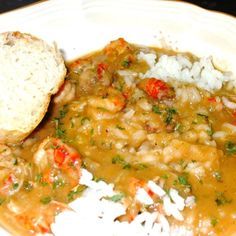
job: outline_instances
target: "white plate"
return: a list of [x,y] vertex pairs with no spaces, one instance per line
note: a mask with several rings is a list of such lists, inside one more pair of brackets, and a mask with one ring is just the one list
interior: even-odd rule
[[[192,5],[180,2],[149,0],[60,0],[51,0],[8,13],[0,15],[0,32],[15,30],[31,33],[48,41],[55,41],[65,54],[66,59],[69,60],[87,53],[102,47],[110,41],[119,37],[123,37],[130,42],[145,45],[163,47],[168,47],[175,50],[185,52],[190,52],[200,57],[205,56],[213,56],[214,62],[217,67],[223,70],[230,71],[236,76],[236,19],[227,15],[208,11]],[[1,231],[0,235],[4,235]]]
[[236,76],[236,62],[235,58],[236,52],[236,19],[227,15],[208,11],[190,4],[180,2],[149,0],[57,0],[51,0],[5,14],[0,16],[0,32],[12,30],[19,30],[32,33],[49,41],[56,41],[59,46],[66,52],[66,58],[71,59],[102,47],[109,41],[118,37],[123,37],[129,41],[140,44],[169,47],[175,50],[190,52],[200,57],[205,56],[213,56],[215,65],[221,69],[227,71],[232,71]]

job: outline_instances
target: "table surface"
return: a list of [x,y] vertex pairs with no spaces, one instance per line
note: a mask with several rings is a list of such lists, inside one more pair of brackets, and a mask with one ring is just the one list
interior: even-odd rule
[[[236,1],[234,0],[186,0],[186,2],[189,2],[197,5],[207,9],[219,11],[231,14],[232,15],[236,16]],[[40,0],[0,0],[0,13],[2,13],[14,9],[25,6],[39,1]]]

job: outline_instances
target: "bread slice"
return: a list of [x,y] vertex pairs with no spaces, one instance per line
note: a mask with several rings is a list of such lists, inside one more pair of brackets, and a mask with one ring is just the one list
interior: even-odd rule
[[40,122],[46,113],[50,100],[51,95],[55,94],[63,83],[66,73],[66,69],[63,58],[59,51],[54,44],[52,47],[42,40],[28,34],[17,32],[8,32],[0,34],[0,143],[17,143],[23,140],[27,135],[31,133]]

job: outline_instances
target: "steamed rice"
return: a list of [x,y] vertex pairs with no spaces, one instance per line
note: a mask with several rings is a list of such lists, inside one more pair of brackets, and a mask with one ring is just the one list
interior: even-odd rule
[[[108,184],[103,181],[95,182],[91,173],[84,169],[82,169],[82,173],[80,183],[81,184],[87,187],[84,191],[81,197],[69,204],[70,210],[65,211],[57,216],[55,221],[52,225],[52,231],[55,236],[63,236],[68,235],[73,236],[78,235],[89,236],[102,233],[103,236],[122,236],[126,235],[145,236],[159,235],[166,236],[170,235],[177,236],[190,236],[194,234],[190,230],[185,227],[179,227],[171,226],[168,221],[167,216],[173,216],[176,220],[183,221],[183,217],[181,213],[185,207],[193,207],[195,201],[193,195],[185,199],[180,196],[177,190],[171,188],[168,195],[161,187],[152,181],[148,181],[148,187],[163,200],[164,214],[160,212],[154,212],[152,213],[144,211],[137,215],[132,222],[121,222],[117,220],[118,217],[124,215],[127,207],[124,200],[117,202],[111,200],[111,197],[121,193],[114,191],[114,184]],[[136,194],[136,200],[145,205],[150,205],[154,203],[152,199],[143,188],[139,188]]]
[[200,58],[199,60],[192,63],[187,56],[180,55],[174,56],[163,55],[159,57],[156,63],[157,57],[155,54],[146,54],[142,52],[138,55],[138,60],[144,60],[151,67],[146,73],[141,75],[142,78],[149,78],[151,77],[158,78],[166,82],[170,82],[174,80],[186,83],[194,84],[198,87],[209,91],[218,90],[222,88],[223,82],[234,81],[230,73],[224,73],[214,68],[212,57],[204,58]]

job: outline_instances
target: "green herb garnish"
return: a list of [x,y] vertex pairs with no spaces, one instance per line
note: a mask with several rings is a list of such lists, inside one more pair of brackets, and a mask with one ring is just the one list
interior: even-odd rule
[[231,203],[233,201],[231,200],[226,198],[223,192],[217,192],[215,201],[217,205],[218,206],[219,206]]
[[116,128],[121,130],[125,130],[125,128],[120,126],[121,125],[116,125]]
[[212,218],[211,221],[211,225],[214,227],[217,225],[218,221],[216,218]]
[[40,200],[41,203],[45,205],[50,203],[52,200],[53,199],[49,196],[44,196],[46,197],[42,197]]
[[19,183],[13,183],[12,186],[12,187],[15,191],[19,186]]
[[139,163],[137,164],[136,164],[133,166],[135,170],[143,170],[149,167],[145,164],[143,163]]
[[53,186],[52,184],[53,189],[58,189],[56,188],[62,187],[66,184],[65,183],[62,179],[58,179],[54,181],[53,182]]
[[162,113],[157,105],[153,105],[152,107],[152,111],[157,114],[161,114]]
[[30,192],[33,188],[32,182],[31,184],[29,181],[24,181],[23,186],[24,190],[28,192]]
[[170,177],[166,174],[164,174],[160,177],[163,179],[168,179]]
[[2,198],[0,198],[0,206],[7,200],[3,198]]
[[112,160],[112,164],[120,164],[121,165],[123,169],[130,169],[131,167],[131,165],[123,159],[120,155],[117,155],[113,157]]
[[78,186],[69,192],[67,196],[68,200],[69,201],[70,201],[74,200],[75,196],[76,196],[82,193],[87,187],[83,185],[80,185]]
[[216,170],[213,174],[213,176],[218,182],[222,182],[222,177],[221,172],[217,171]]
[[59,109],[59,116],[54,118],[53,120],[55,124],[55,136],[59,138],[64,140],[66,137],[66,131],[67,130],[63,129],[63,125],[62,120],[66,115],[68,111],[68,105],[64,105],[60,111]]
[[230,141],[228,141],[225,145],[225,149],[227,154],[230,155],[236,154],[236,144]]
[[178,176],[177,183],[182,186],[186,187],[191,188],[191,185],[188,181],[188,177],[185,175],[180,175],[182,176]]
[[175,108],[168,108],[167,110],[166,108],[166,113],[167,115],[165,121],[167,125],[171,123],[173,119],[173,115],[177,114],[177,112]]
[[126,68],[128,68],[130,66],[131,62],[130,60],[126,60],[122,61],[121,65]]
[[18,160],[19,159],[15,158],[13,164],[13,165],[17,166],[15,165],[18,165]]
[[91,120],[87,117],[83,117],[81,120],[81,125],[84,125],[87,121]]
[[197,113],[197,115],[204,118],[204,119],[208,119],[208,115],[203,114],[201,113]]
[[117,194],[110,197],[105,197],[106,200],[109,200],[115,202],[119,202],[124,196],[124,194],[120,193],[122,194]]

